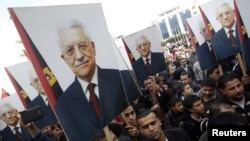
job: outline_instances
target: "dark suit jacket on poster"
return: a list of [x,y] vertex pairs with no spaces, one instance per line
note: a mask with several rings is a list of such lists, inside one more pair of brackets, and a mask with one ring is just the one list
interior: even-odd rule
[[242,48],[243,52],[243,56],[246,68],[247,72],[248,71],[250,70],[250,38],[248,38],[245,42]]
[[133,64],[132,63],[133,69],[138,80],[141,85],[142,85],[144,79],[148,76],[153,75],[157,73],[162,72],[164,70],[166,70],[166,66],[165,59],[163,53],[155,53],[151,52],[151,74],[148,70],[146,66],[142,57],[138,58]]
[[207,42],[204,42],[203,44],[197,47],[196,52],[200,66],[202,70],[208,69],[213,67],[217,65],[217,62],[215,57],[214,52],[210,51],[208,46]]
[[44,116],[43,118],[36,121],[35,122],[36,126],[41,129],[42,128],[55,122],[56,120],[57,122],[57,120],[54,114],[50,108],[50,107],[47,106],[42,97],[39,93],[37,97],[35,97],[35,99],[30,102],[32,103],[29,103],[27,107],[30,108],[34,107],[35,106],[40,105],[42,109],[43,113],[44,111]]
[[239,37],[238,30],[236,27],[236,38],[235,36],[236,43],[236,47],[232,47],[232,46],[228,37],[224,29],[225,28],[222,28],[212,36],[212,42],[213,48],[215,52],[217,60],[221,60],[231,56],[237,55],[236,54],[241,52],[241,47]]
[[[98,74],[99,96],[101,112],[101,121],[97,118],[94,111],[89,103],[77,78],[75,80],[65,91],[59,98],[55,106],[55,110],[57,117],[64,129],[66,134],[70,141],[87,141],[91,139],[97,133],[102,129],[126,108],[128,104],[124,90],[123,83],[122,85],[121,75],[126,75],[128,76],[122,76],[122,78],[128,78],[123,82],[126,82],[125,86],[131,77],[127,71],[122,71],[111,69],[100,69],[98,66]],[[128,93],[128,99],[133,99],[130,97],[135,97],[134,94],[137,91],[134,86],[133,88],[128,88],[131,84],[124,87],[130,90],[126,90],[126,93]]]
[[[19,141],[15,134],[12,132],[10,127],[8,126],[6,126],[2,131],[2,141]],[[21,127],[21,132],[23,141],[31,141],[31,137],[27,130],[25,128]]]

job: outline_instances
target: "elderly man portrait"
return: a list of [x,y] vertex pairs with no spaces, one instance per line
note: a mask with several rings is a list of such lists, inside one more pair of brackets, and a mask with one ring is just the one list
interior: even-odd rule
[[69,140],[73,140],[77,141],[90,139],[110,122],[128,106],[128,102],[139,96],[139,93],[132,77],[129,70],[105,69],[97,65],[96,60],[96,52],[98,51],[94,41],[87,30],[80,21],[73,20],[68,23],[65,21],[62,26],[59,27],[58,34],[59,43],[61,50],[61,57],[70,68],[75,75],[75,79],[59,98],[55,106],[55,112],[66,133]]
[[241,48],[240,44],[239,35],[237,27],[235,12],[234,8],[228,3],[223,3],[223,4],[217,7],[216,10],[216,17],[217,21],[221,24],[222,28],[218,31],[212,36],[212,43],[216,56],[217,60],[221,60],[226,58],[229,57],[236,55],[236,54],[241,52]]

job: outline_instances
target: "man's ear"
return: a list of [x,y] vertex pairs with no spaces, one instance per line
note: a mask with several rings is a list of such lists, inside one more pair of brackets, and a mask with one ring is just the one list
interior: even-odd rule
[[143,132],[141,128],[139,126],[139,130],[142,135],[143,133]]
[[221,93],[224,94],[225,94],[225,90],[224,89],[220,89]]
[[193,110],[192,108],[191,108],[188,109],[192,114]]
[[61,58],[64,59],[64,55],[62,54],[61,53]]

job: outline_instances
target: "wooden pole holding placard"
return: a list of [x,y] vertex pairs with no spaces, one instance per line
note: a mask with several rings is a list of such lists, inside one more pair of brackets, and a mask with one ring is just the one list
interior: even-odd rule
[[103,128],[107,141],[113,141],[111,139],[110,132],[108,126],[105,126],[104,129]]
[[223,74],[223,69],[220,63],[218,66],[218,67],[220,74],[221,77]]
[[245,67],[243,61],[243,60],[240,53],[237,53],[236,57],[238,60],[238,62],[242,71],[243,77],[246,76],[247,76]]

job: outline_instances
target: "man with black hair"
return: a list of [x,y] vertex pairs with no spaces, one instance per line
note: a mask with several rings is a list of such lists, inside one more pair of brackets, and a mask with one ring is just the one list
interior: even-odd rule
[[200,129],[200,124],[203,119],[203,115],[205,111],[204,106],[200,98],[196,95],[189,95],[184,99],[183,104],[185,108],[183,122],[182,127],[185,129],[189,136],[192,141],[198,141],[199,137],[203,134],[202,133]]
[[182,125],[183,121],[183,117],[184,111],[183,104],[181,99],[177,97],[172,97],[169,101],[168,103],[170,108],[168,112],[168,113],[165,114],[164,122],[164,126],[167,130],[168,129],[176,127],[180,127]]
[[247,118],[248,122],[250,122],[250,93],[246,92],[245,91],[243,84],[240,77],[237,74],[233,73],[230,73],[222,75],[219,79],[218,84],[218,85],[221,90],[221,92],[224,94],[214,102],[220,102],[227,103],[233,106],[234,107],[236,112],[243,115]]
[[205,112],[207,112],[211,105],[220,95],[216,90],[216,84],[215,80],[214,80],[210,78],[205,78],[201,83],[201,88],[199,92],[197,94],[201,99],[203,103],[205,108]]
[[190,141],[190,139],[186,133],[182,128],[179,128],[167,130],[162,130],[161,125],[160,119],[158,118],[154,112],[148,109],[146,109],[141,111],[140,111],[137,116],[137,122],[140,130],[142,134],[144,134],[146,137],[155,139],[157,141],[167,141],[165,140],[172,141]]

